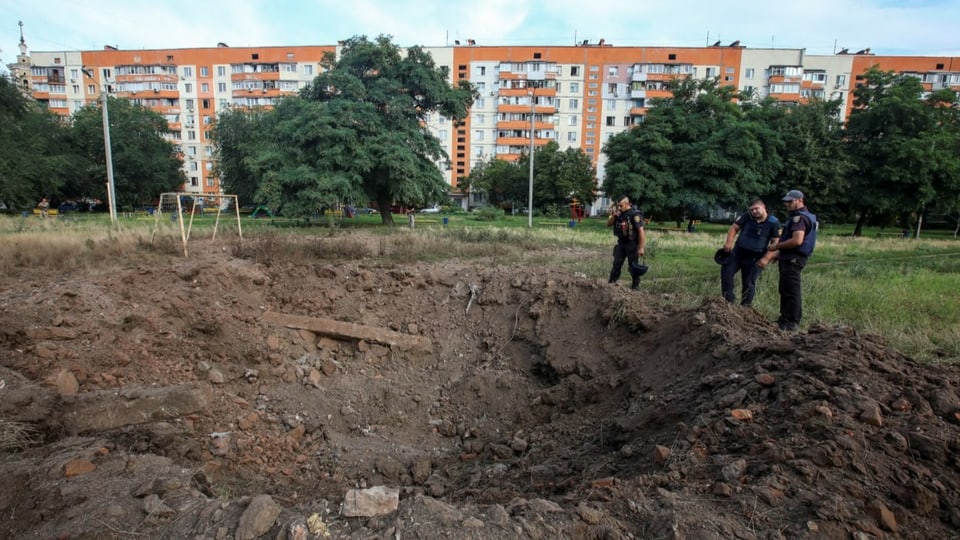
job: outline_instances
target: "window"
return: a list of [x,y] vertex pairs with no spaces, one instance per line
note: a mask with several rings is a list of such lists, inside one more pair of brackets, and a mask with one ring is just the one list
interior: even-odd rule
[[675,60],[677,59],[677,55],[674,53],[672,53],[668,55],[668,60]]
[[446,129],[442,129],[438,131],[438,137],[441,141],[445,141],[448,139],[449,135],[447,130]]
[[744,78],[747,79],[752,79],[754,78],[755,70],[754,68],[746,68],[744,71]]
[[185,101],[185,105],[187,109],[191,111],[194,107],[194,100],[192,99],[186,99]]
[[569,108],[574,109],[579,109],[579,99],[569,99],[568,104]]
[[725,69],[725,73],[729,74],[733,74],[735,72],[735,68],[733,67],[726,67]]
[[486,67],[484,66],[480,66],[479,65],[478,70],[480,76],[484,76],[486,73]]
[[[214,179],[210,177],[208,177],[206,181],[207,188],[208,187],[214,187]],[[205,164],[205,167],[209,172],[212,168],[212,163],[209,162]]]
[[610,66],[608,70],[608,76],[611,77],[616,77],[618,74],[618,67],[616,66]]
[[79,94],[80,92],[80,86],[78,85],[73,85],[72,88],[73,93],[75,94]]
[[623,126],[630,126],[631,124],[631,117],[629,116],[624,116],[623,119]]
[[183,76],[189,78],[193,76],[193,68],[188,66],[183,68]]
[[845,87],[846,85],[846,74],[836,75],[836,83],[835,83],[837,87]]
[[190,140],[195,140],[197,139],[195,130],[188,130],[187,133],[187,139]]
[[606,108],[609,110],[616,110],[616,100],[611,99],[606,101]]
[[193,91],[193,85],[190,83],[186,83],[184,89],[185,93],[192,93]]
[[200,77],[208,77],[209,75],[209,69],[207,66],[203,66],[199,68]]
[[570,92],[573,93],[579,93],[580,91],[579,86],[579,82],[571,82],[570,85]]
[[477,98],[474,104],[475,109],[476,108],[484,108],[485,106],[485,98],[481,97]]
[[569,116],[568,117],[568,121],[567,125],[570,126],[576,126],[577,124],[577,116],[575,115],[571,115]]
[[224,66],[217,66],[217,76],[222,77],[226,76],[226,67]]
[[305,64],[303,67],[304,74],[307,75],[313,75],[314,71],[313,66],[312,64]]
[[579,66],[571,66],[570,69],[570,75],[573,76],[579,76],[580,68]]
[[191,176],[190,178],[191,186],[196,187],[200,186],[199,185],[198,178],[196,177]]
[[217,91],[223,93],[227,91],[227,87],[226,83],[220,82],[221,83],[217,83]]
[[209,84],[204,82],[204,83],[201,84],[201,92],[204,93],[208,93],[209,91]]
[[706,78],[714,78],[718,76],[718,69],[715,67],[707,67],[706,70]]
[[96,93],[96,89],[95,85],[91,85],[93,84],[87,86],[87,93],[90,94],[94,94]]
[[615,117],[613,116],[607,116],[605,121],[605,125],[608,126],[615,126]]
[[474,115],[473,119],[475,124],[480,125],[485,125],[485,115],[481,114],[476,114],[478,115]]
[[473,140],[478,141],[483,141],[484,139],[484,131],[482,130],[474,130]]
[[199,169],[196,161],[191,161],[189,164],[189,170],[192,171],[198,171]]

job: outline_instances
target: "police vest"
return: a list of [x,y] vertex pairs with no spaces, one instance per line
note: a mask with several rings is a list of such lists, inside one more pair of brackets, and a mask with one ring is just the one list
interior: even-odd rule
[[[810,230],[806,231],[803,242],[800,246],[784,251],[793,252],[806,257],[812,255],[816,243],[818,224],[816,216],[810,212],[805,208],[798,211],[798,215],[802,215],[809,220],[811,225]],[[795,216],[788,219],[781,241],[789,239],[797,223],[794,219],[799,216]]]
[[613,229],[614,234],[620,242],[638,241],[636,229],[642,225],[643,221],[643,213],[632,207],[630,210],[617,216]]

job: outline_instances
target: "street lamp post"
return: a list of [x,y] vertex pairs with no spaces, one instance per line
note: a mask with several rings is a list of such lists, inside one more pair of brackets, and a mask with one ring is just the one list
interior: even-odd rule
[[528,200],[528,228],[532,228],[533,198],[534,161],[534,141],[535,119],[535,92],[532,88],[529,93],[531,100],[531,124],[530,141],[529,164]]

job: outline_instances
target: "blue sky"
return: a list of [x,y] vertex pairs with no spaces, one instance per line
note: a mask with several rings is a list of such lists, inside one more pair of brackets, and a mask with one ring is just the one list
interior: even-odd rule
[[654,45],[697,46],[737,40],[749,48],[806,48],[808,54],[830,54],[845,47],[852,52],[870,47],[875,54],[960,56],[960,0],[805,0],[801,2],[742,0],[731,2],[692,0],[419,0],[286,1],[282,0],[0,0],[0,58],[4,65],[15,61],[18,50],[20,19],[31,51],[96,50],[107,44],[126,49],[213,47],[220,41],[232,46],[329,45],[354,35],[392,35],[398,45],[442,46],[473,38],[479,45],[569,45],[585,40],[595,43],[602,38],[614,45]]

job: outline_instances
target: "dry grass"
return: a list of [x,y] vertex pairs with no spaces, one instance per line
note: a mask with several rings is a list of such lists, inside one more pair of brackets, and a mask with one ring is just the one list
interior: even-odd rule
[[33,425],[20,422],[13,422],[4,420],[0,420],[0,451],[12,451],[21,450],[37,443],[39,439],[39,432]]

